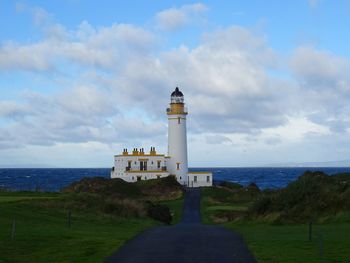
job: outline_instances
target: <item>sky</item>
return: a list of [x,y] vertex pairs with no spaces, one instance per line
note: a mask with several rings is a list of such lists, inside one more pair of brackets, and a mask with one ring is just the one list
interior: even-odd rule
[[157,151],[167,154],[167,117],[165,111],[170,101],[170,94],[177,85],[184,94],[189,114],[187,118],[189,167],[224,167],[255,166],[293,162],[324,162],[350,159],[350,1],[310,0],[280,1],[204,1],[200,2],[178,1],[108,1],[74,0],[28,1],[0,1],[0,167],[113,167],[113,155],[121,153],[123,149],[156,147]]

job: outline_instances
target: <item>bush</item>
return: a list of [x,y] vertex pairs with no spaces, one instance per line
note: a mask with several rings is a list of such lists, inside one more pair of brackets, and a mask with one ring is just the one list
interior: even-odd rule
[[250,208],[249,211],[255,214],[259,214],[262,215],[266,213],[270,208],[272,202],[271,201],[271,197],[269,196],[264,196],[256,200]]
[[170,224],[172,220],[172,216],[170,210],[168,206],[159,204],[155,204],[151,202],[148,202],[148,211],[147,209],[148,216],[158,221],[168,224]]
[[182,196],[183,192],[183,187],[179,184],[174,176],[168,176],[163,178],[144,181],[141,181],[137,183],[138,186],[142,194],[147,197],[151,200],[155,200],[159,201],[164,200],[173,200],[178,198]]
[[220,186],[232,189],[240,189],[244,187],[240,184],[232,182],[224,181],[223,181],[219,183]]
[[84,178],[79,181],[73,183],[66,188],[62,189],[62,192],[71,193],[91,193],[98,194],[106,196],[110,196],[115,195],[113,196],[128,197],[137,197],[141,194],[136,184],[132,183],[125,182],[124,180],[117,178],[113,179],[109,179],[102,177],[92,177],[90,178]]
[[252,182],[246,187],[249,191],[256,192],[260,192],[260,190],[258,186],[253,182]]
[[344,175],[338,176],[328,176],[327,174],[318,171],[314,172],[307,171],[295,181],[289,184],[286,188],[270,192],[264,191],[261,197],[254,202],[249,211],[251,215],[264,215],[276,212],[280,214],[282,219],[287,221],[300,222],[320,217],[324,215],[337,213],[337,212],[349,210],[350,196],[350,192],[347,179]]

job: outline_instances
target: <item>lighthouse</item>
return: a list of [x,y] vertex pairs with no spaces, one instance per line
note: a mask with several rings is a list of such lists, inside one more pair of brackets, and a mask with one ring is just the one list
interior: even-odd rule
[[176,89],[171,93],[170,100],[170,106],[167,110],[168,120],[168,155],[170,158],[167,163],[168,169],[170,174],[175,175],[178,182],[184,185],[188,185],[188,169],[187,146],[186,121],[187,111],[185,107],[184,100],[184,96],[177,86]]
[[169,176],[175,176],[178,182],[183,185],[189,187],[203,187],[212,186],[213,182],[213,177],[211,171],[198,171],[196,168],[195,171],[188,172],[187,139],[186,122],[187,110],[185,106],[183,94],[177,86],[170,96],[170,106],[167,110],[168,124],[168,155],[158,153],[155,147],[151,146],[149,152],[143,148],[133,148],[132,152],[125,148],[120,154],[114,155],[114,165],[111,171],[111,178],[120,178],[127,182],[137,182],[143,180],[160,179]]

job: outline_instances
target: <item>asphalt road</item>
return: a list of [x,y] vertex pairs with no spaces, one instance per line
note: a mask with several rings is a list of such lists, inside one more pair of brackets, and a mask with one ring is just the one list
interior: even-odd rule
[[162,226],[153,228],[140,234],[128,242],[104,262],[108,263],[193,263],[252,263],[256,261],[239,235],[229,230],[219,226],[203,225],[200,222],[200,189],[193,188],[186,191],[182,221],[178,224],[173,226]]

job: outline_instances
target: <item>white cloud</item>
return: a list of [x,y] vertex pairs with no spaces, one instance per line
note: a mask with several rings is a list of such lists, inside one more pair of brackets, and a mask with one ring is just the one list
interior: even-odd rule
[[[268,69],[274,66],[276,59],[275,54],[266,45],[264,39],[253,35],[248,31],[240,27],[231,27],[226,29],[218,30],[207,34],[196,48],[190,49],[184,46],[164,53],[159,57],[149,61],[134,61],[131,68],[127,68],[122,72],[123,84],[128,97],[149,106],[158,97],[167,98],[161,101],[163,105],[167,102],[169,90],[163,90],[168,83],[178,84],[183,88],[193,123],[192,129],[203,132],[209,129],[213,131],[228,132],[240,131],[249,132],[255,129],[281,124],[284,120],[284,115],[288,108],[281,108],[287,104],[284,94],[289,87],[272,78],[268,74]],[[135,95],[131,87],[138,87],[138,91]],[[133,72],[140,72],[135,77]],[[148,99],[142,102],[142,97]],[[154,109],[159,111],[158,107]],[[146,98],[145,94],[149,94]]]
[[349,87],[350,76],[346,73],[350,71],[350,60],[333,55],[329,52],[317,50],[313,47],[309,46],[303,46],[296,49],[291,59],[291,66],[298,79],[302,79],[307,86],[308,84],[310,88],[321,89],[338,88],[340,92],[341,90],[348,91]]
[[223,144],[227,143],[230,144],[232,143],[231,139],[225,136],[219,134],[213,135],[207,135],[206,138],[206,142],[209,144]]
[[12,118],[21,117],[27,113],[29,109],[24,105],[16,103],[12,101],[0,101],[0,117],[7,118]]
[[327,126],[334,131],[339,132],[344,132],[346,128],[350,126],[350,122],[349,118],[350,110],[349,102],[350,96],[350,77],[348,73],[350,70],[350,59],[337,56],[326,51],[318,50],[313,47],[301,47],[296,49],[291,58],[291,68],[298,83],[300,94],[299,99],[300,107],[311,121]]
[[69,32],[60,25],[56,24],[46,28],[47,38],[39,42],[21,45],[21,44],[9,42],[4,44],[0,47],[0,69],[11,70],[16,70],[20,69],[24,70],[45,71],[60,67],[63,62],[72,63],[81,66],[99,67],[109,69],[117,67],[127,59],[126,56],[137,56],[148,52],[152,49],[156,39],[152,33],[141,28],[126,24],[116,24],[109,27],[105,27],[94,29],[84,21],[77,31]]
[[263,129],[261,135],[258,137],[263,138],[279,138],[280,142],[286,141],[284,142],[302,141],[306,136],[313,135],[319,136],[332,134],[331,133],[328,127],[317,124],[312,122],[304,117],[289,117],[288,122],[283,125],[276,127]]
[[[64,39],[49,39],[27,46],[15,45],[10,52],[6,53],[7,58],[4,68],[8,67],[24,69],[31,66],[37,69],[50,68],[58,72],[63,71],[66,64],[60,62],[65,61],[74,62],[82,68],[82,73],[64,82],[69,85],[53,96],[40,96],[40,94],[28,94],[26,107],[33,113],[25,115],[25,120],[5,129],[21,137],[23,132],[29,134],[23,139],[19,140],[19,144],[52,144],[60,142],[80,142],[91,141],[110,142],[114,139],[124,140],[128,137],[135,138],[144,136],[152,138],[166,133],[164,127],[151,125],[142,120],[147,120],[151,123],[166,123],[164,111],[169,101],[169,94],[177,83],[184,91],[191,118],[190,130],[194,133],[257,133],[260,129],[282,125],[286,120],[286,116],[291,110],[284,94],[291,93],[289,85],[269,76],[268,70],[276,65],[276,54],[267,46],[263,37],[256,36],[242,27],[230,27],[205,34],[200,44],[192,49],[183,46],[173,50],[155,53],[148,46],[154,38],[148,31],[128,25],[113,25],[108,28],[95,29],[84,21],[77,31],[72,33],[75,37]],[[109,72],[88,74],[86,70],[97,65]],[[33,63],[29,50],[37,50],[39,63]],[[126,116],[131,112],[138,110],[145,113],[137,119],[135,114],[131,116],[132,122]],[[17,50],[24,50],[23,58],[29,59],[13,60]],[[60,57],[59,62],[55,61],[55,57]],[[39,130],[43,125],[46,130]],[[208,142],[214,139],[209,137]]]
[[207,6],[201,3],[194,3],[196,4],[184,5],[179,8],[174,7],[169,9],[164,10],[156,14],[156,19],[157,27],[163,30],[168,31],[172,31],[180,28],[190,23],[200,19],[202,14],[208,10]]
[[[13,101],[0,99],[0,149],[9,149],[46,146],[56,150],[80,147],[104,148],[113,145],[120,147],[142,147],[166,145],[166,120],[165,110],[169,102],[169,94],[177,84],[184,93],[189,112],[188,123],[190,143],[196,147],[206,148],[202,155],[198,149],[192,150],[201,158],[213,155],[219,145],[224,148],[228,157],[231,153],[242,154],[241,161],[251,153],[257,158],[266,149],[281,147],[287,148],[307,142],[322,145],[322,138],[329,140],[333,134],[348,134],[350,123],[350,92],[350,59],[308,46],[301,46],[292,53],[289,64],[293,79],[283,79],[269,72],[277,68],[282,59],[269,46],[264,36],[254,34],[244,27],[234,26],[219,28],[204,34],[197,45],[190,47],[184,45],[168,49],[162,46],[162,38],[151,30],[128,24],[115,24],[103,27],[95,27],[84,20],[75,30],[65,28],[57,23],[48,23],[43,30],[46,36],[40,41],[28,43],[7,42],[0,46],[0,71],[10,71],[20,76],[25,72],[36,78],[42,78],[43,86],[58,86],[57,91],[51,94],[43,92],[26,92],[24,96]],[[164,29],[172,30],[191,21],[193,13],[199,16],[205,11],[206,5],[198,4],[165,10],[163,14],[174,14],[175,18],[163,21]],[[185,15],[182,19],[178,12]]]
[[39,7],[36,7],[31,9],[33,17],[34,23],[35,25],[39,26],[43,26],[50,22],[51,19],[52,21],[53,16],[48,12],[44,9]]

